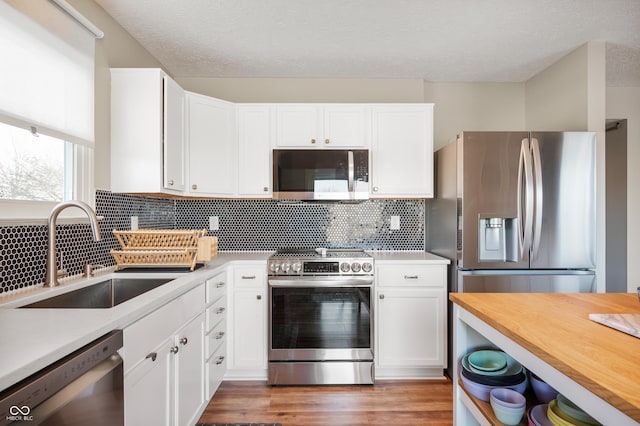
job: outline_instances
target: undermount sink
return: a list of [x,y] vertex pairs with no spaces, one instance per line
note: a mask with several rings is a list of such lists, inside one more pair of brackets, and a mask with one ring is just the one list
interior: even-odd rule
[[47,308],[82,309],[109,308],[113,307],[173,280],[175,278],[115,278],[104,281],[76,290],[23,306],[20,308]]

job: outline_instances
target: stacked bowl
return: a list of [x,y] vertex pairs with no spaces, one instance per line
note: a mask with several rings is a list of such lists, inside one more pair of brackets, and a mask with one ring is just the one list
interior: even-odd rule
[[505,388],[515,390],[521,394],[525,391],[527,384],[527,378],[524,370],[521,364],[502,351],[496,350],[479,350],[468,353],[460,360],[459,376],[466,390],[478,399],[488,402],[490,401],[490,393],[492,389],[501,388]]
[[511,389],[501,388],[496,388],[491,390],[490,395],[490,403],[494,413],[499,421],[506,425],[515,425],[519,424],[526,409],[526,398],[520,393]]
[[548,404],[547,415],[552,424],[556,426],[597,426],[601,424],[561,394],[558,394],[557,398],[553,400]]

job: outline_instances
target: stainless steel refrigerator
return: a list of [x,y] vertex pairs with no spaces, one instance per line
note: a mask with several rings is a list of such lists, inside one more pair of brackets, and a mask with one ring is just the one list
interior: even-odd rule
[[450,292],[595,292],[596,238],[595,195],[595,132],[462,132],[455,141],[435,153],[436,191],[435,198],[429,201],[427,220],[427,246],[429,251],[451,259]]

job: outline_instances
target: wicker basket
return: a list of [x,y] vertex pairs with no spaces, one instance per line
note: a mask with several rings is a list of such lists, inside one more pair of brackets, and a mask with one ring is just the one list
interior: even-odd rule
[[114,230],[113,232],[123,250],[110,250],[116,262],[118,270],[128,267],[189,267],[192,271],[197,263],[198,241],[208,232],[204,230],[150,230],[120,231]]

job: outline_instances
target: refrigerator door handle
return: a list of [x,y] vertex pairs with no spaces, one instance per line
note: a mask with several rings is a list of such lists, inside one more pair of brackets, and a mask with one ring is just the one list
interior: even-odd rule
[[531,260],[537,258],[540,246],[542,226],[543,206],[543,194],[542,175],[541,158],[539,142],[536,138],[531,138],[531,152],[533,160],[533,166],[535,190],[535,216],[533,226],[533,234]]
[[533,176],[530,151],[528,138],[522,139],[519,163],[517,194],[518,204],[517,209],[519,228],[519,233],[520,259],[524,259],[524,254],[529,252],[531,246],[531,242],[533,221],[533,189]]

